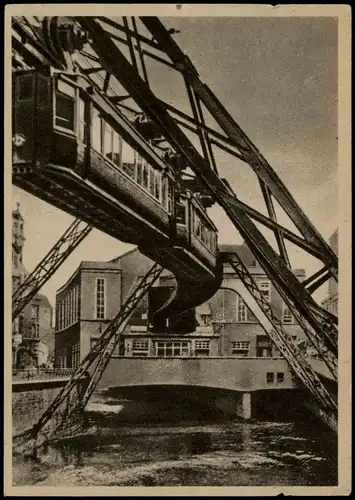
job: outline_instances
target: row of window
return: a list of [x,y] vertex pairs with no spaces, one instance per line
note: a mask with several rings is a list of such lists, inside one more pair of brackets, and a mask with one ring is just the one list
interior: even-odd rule
[[[152,340],[143,338],[127,340],[121,346],[117,354],[135,357],[149,357],[151,356],[165,358],[175,358],[195,356],[206,357],[210,356],[210,340],[203,339],[187,340]],[[250,341],[233,341],[231,344],[231,354],[236,357],[250,357]],[[79,342],[71,347],[72,368],[78,366],[80,359],[80,351]],[[66,367],[66,361],[59,361],[67,357],[65,349],[58,353],[59,366]],[[261,351],[257,352],[257,357],[273,357],[272,351],[266,353]],[[98,339],[91,338],[91,348],[93,348]]]
[[[153,342],[153,355],[159,357],[173,357],[196,356],[210,356],[210,340],[200,339],[191,341],[189,340],[159,340]],[[133,339],[131,350],[132,356],[149,356],[149,339]],[[249,353],[249,347],[250,343],[247,341],[238,341],[236,342],[232,342],[232,354],[241,357],[248,357]]]
[[80,296],[79,287],[77,286],[72,288],[71,288],[64,298],[56,303],[56,330],[59,331],[69,327],[78,321],[80,313]]
[[227,322],[234,322],[243,323],[248,321],[248,310],[245,303],[234,291],[230,290],[219,290],[217,293],[218,306],[216,309],[216,313],[215,317],[216,321]]
[[[275,381],[275,373],[271,372],[267,372],[266,375],[266,380],[268,384],[273,384]],[[284,372],[277,372],[276,375],[276,381],[277,383],[281,383],[284,382]]]
[[96,299],[95,306],[95,318],[98,319],[102,319],[102,320],[106,318],[106,282],[105,278],[97,278],[96,281],[96,288],[95,295]]
[[[252,321],[256,321],[254,316],[250,311],[248,315],[248,309],[242,298],[232,290],[225,289],[217,291],[217,297],[218,305],[216,308],[216,321],[235,323],[243,323]],[[267,302],[271,304],[271,281],[263,280],[258,283],[259,290]],[[287,306],[283,303],[282,316],[281,320],[283,324],[292,324],[295,322],[293,314]]]
[[195,236],[209,249],[215,254],[217,247],[217,235],[215,231],[206,224],[203,218],[202,219],[196,211],[192,211],[192,231]]
[[[158,357],[181,357],[193,355],[198,356],[209,356],[210,348],[210,340],[196,340],[192,341],[182,340],[167,341],[160,340],[153,343],[153,347],[154,355]],[[131,350],[132,356],[149,356],[149,339],[133,339]]]
[[[147,163],[128,143],[124,142],[119,134],[101,115],[97,108],[93,107],[91,122],[91,147],[102,155],[154,198],[171,214],[172,208],[172,191],[173,187],[170,179]],[[74,88],[58,80],[55,103],[55,126],[75,132],[83,142],[87,142],[86,136],[85,101],[80,98],[76,99]],[[77,120],[74,119],[77,113]]]
[[[219,290],[218,303],[216,309],[215,320],[221,322],[240,323],[244,323],[251,321],[246,304],[233,290]],[[57,325],[57,330],[61,330],[70,326],[76,322],[79,318],[79,289],[75,286],[61,302],[57,303],[56,309]],[[106,304],[107,299],[106,284],[106,278],[96,278],[95,289],[95,309],[94,318],[98,320],[103,320],[107,319]],[[284,306],[283,309],[282,322],[285,324],[294,324],[294,318],[288,307]],[[260,288],[264,294],[267,300],[271,301],[271,286],[270,282],[264,281],[260,283]]]

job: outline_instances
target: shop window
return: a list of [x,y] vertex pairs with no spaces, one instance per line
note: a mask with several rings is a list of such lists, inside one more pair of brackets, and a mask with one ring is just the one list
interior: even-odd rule
[[189,341],[156,341],[155,344],[155,350],[156,356],[161,357],[181,357],[189,355]]
[[237,356],[238,357],[248,357],[249,355],[249,347],[250,343],[247,341],[234,341],[236,342],[232,342],[232,354]]

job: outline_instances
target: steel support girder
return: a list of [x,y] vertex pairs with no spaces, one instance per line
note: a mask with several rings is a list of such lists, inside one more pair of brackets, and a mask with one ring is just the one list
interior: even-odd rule
[[152,92],[149,87],[140,77],[110,37],[94,18],[77,18],[82,26],[89,31],[93,46],[106,70],[111,72],[147,115],[161,127],[167,139],[180,155],[184,157],[193,171],[203,179],[242,236],[252,252],[269,277],[279,285],[297,306],[311,326],[320,337],[324,335],[323,328],[309,306],[310,303],[315,309],[319,307],[287,266],[272,248],[243,209],[229,202],[230,197],[223,182],[214,171],[209,168],[207,163],[192,144]]
[[[154,264],[144,277],[136,282],[123,305],[118,313],[103,333],[100,338],[80,364],[65,387],[59,393],[31,430],[25,433],[28,438],[37,438],[38,434],[51,419],[59,407],[86,373],[93,364],[103,353],[114,339],[119,337],[118,332],[121,332],[123,325],[126,326],[129,319],[143,297],[160,276],[163,270],[158,264]],[[100,370],[101,377],[103,370]]]
[[237,147],[247,148],[249,157],[248,163],[258,176],[265,184],[307,241],[323,249],[326,258],[324,263],[336,279],[338,265],[336,256],[301,209],[270,165],[208,87],[200,81],[197,70],[176,43],[157,17],[140,17],[141,21],[152,34],[160,46],[188,81],[208,110],[220,126]]
[[39,291],[42,287],[58,269],[67,258],[77,247],[90,232],[93,227],[76,218],[73,222],[47,254],[20,286],[13,294],[12,299],[12,320],[14,321],[23,309]]
[[[319,337],[304,319],[303,315],[299,311],[284,293],[281,289],[276,286],[276,289],[287,306],[304,332],[311,345],[315,348],[322,358],[336,381],[338,368],[336,356],[329,346],[330,344],[332,348],[331,339]],[[223,261],[231,265],[241,280],[247,277],[246,284],[252,282],[252,290],[256,296],[260,295],[252,276],[249,277],[249,273],[246,267],[236,253],[222,252]],[[267,304],[266,309],[277,324],[279,322],[272,310],[270,304]]]
[[319,378],[301,352],[288,338],[287,333],[274,313],[271,305],[260,291],[254,278],[241,259],[237,254],[226,254],[224,261],[229,263],[237,275],[239,279],[233,289],[243,300],[248,308],[254,315],[266,333],[274,343],[289,364],[291,368],[317,400],[323,411],[321,416],[326,418],[327,423],[331,423],[332,428],[336,429],[337,407],[336,403],[322,383]]

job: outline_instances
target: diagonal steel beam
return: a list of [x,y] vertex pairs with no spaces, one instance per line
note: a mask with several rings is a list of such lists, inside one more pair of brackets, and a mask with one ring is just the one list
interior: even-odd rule
[[42,287],[59,268],[67,258],[78,246],[94,227],[76,219],[69,227],[33,271],[13,294],[12,299],[12,320],[14,321],[24,308],[39,291]]
[[[296,305],[320,338],[328,335],[309,305],[318,306],[284,262],[272,248],[262,234],[244,211],[239,207],[230,203],[223,195],[228,192],[223,182],[214,171],[210,170],[205,160],[198,152],[152,92],[148,85],[140,77],[110,37],[94,19],[81,17],[77,18],[81,25],[89,31],[92,45],[106,67],[125,88],[145,113],[160,126],[167,139],[179,154],[184,157],[193,171],[203,179],[221,206],[225,211],[269,277],[278,284]],[[334,329],[334,325],[329,325],[330,330]]]
[[316,399],[320,407],[320,414],[329,425],[335,430],[337,429],[337,404],[322,383],[317,375],[313,370],[304,355],[288,338],[287,333],[279,319],[274,312],[271,305],[260,290],[253,276],[249,271],[237,253],[231,254],[223,254],[224,261],[229,263],[236,273],[239,279],[233,286],[232,290],[236,292],[243,300],[248,308],[256,318],[261,326],[284,357],[296,375],[310,391]]
[[[105,330],[98,341],[77,368],[68,383],[62,389],[36,423],[30,430],[18,436],[18,441],[22,444],[23,439],[37,439],[40,432],[51,420],[60,406],[82,379],[95,361],[97,361],[112,343],[119,339],[122,328],[124,328],[140,301],[150,288],[157,280],[164,269],[157,264],[154,264],[142,279],[136,281],[133,286],[125,302],[118,313]],[[100,373],[102,375],[104,367]]]
[[337,279],[337,257],[298,205],[290,193],[270,165],[208,87],[200,81],[198,73],[196,69],[171,36],[157,17],[140,17],[142,22],[158,42],[160,46],[180,70],[193,88],[201,100],[223,130],[234,143],[249,148],[249,164],[258,176],[268,187],[275,198],[280,204],[301,233],[308,241],[322,248],[326,257],[326,264],[333,276]]

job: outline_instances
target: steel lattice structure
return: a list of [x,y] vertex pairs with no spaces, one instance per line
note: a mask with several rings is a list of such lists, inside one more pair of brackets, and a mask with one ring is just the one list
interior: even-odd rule
[[91,226],[79,220],[74,220],[73,222],[47,254],[13,294],[12,299],[12,320],[14,321],[24,308],[39,291],[42,287],[59,268],[67,258],[78,246],[93,228]]
[[[144,113],[161,132],[161,142],[174,150],[202,183],[227,215],[291,311],[310,342],[314,346],[333,374],[336,375],[338,342],[337,318],[319,305],[311,295],[331,277],[337,279],[338,266],[337,257],[304,213],[270,164],[236,122],[207,85],[202,82],[196,69],[158,18],[152,17],[128,18],[78,17],[72,19],[88,34],[88,43],[73,56],[73,70],[85,77],[99,93],[107,109],[118,119],[123,116],[138,116]],[[13,19],[13,68],[29,68],[47,64],[61,71],[67,71],[65,64],[53,55],[41,36],[39,18],[17,18]],[[231,163],[236,160],[244,162],[256,176],[268,215],[239,200],[230,185],[218,173],[217,150],[230,154]],[[182,111],[165,100],[151,85],[150,62],[175,72],[184,83],[189,112]],[[320,269],[304,282],[300,282],[294,274],[287,250],[287,243],[291,243],[320,261]],[[276,216],[275,202],[281,207],[297,230],[293,231],[280,224]],[[277,251],[258,228],[257,223],[271,230],[277,243]],[[257,301],[257,292],[250,284],[249,290]],[[219,128],[208,125],[212,118]],[[192,132],[200,147],[189,136]],[[130,131],[138,146],[143,147]]]
[[139,303],[143,297],[160,276],[163,270],[158,264],[154,264],[146,274],[136,280],[127,296],[127,298],[119,311],[87,355],[82,361],[68,382],[59,393],[35,425],[24,435],[19,436],[19,439],[23,439],[23,437],[36,439],[41,431],[51,420],[62,403],[63,403],[85,374],[94,366],[93,372],[91,376],[90,382],[84,394],[79,398],[78,407],[74,407],[71,411],[78,409],[84,408],[93,392],[109,360],[109,358],[116,347],[122,333],[126,327],[131,316]]
[[[337,431],[337,403],[312,368],[299,348],[289,339],[285,330],[282,324],[275,314],[270,303],[265,297],[258,287],[257,283],[239,256],[235,253],[225,253],[223,256],[225,262],[229,264],[236,273],[239,279],[239,285],[235,291],[240,295],[247,306],[255,316],[266,333],[274,343],[283,356],[287,361],[295,374],[309,390],[318,402],[319,408],[319,415],[333,430]],[[326,363],[335,380],[337,377],[337,371],[334,365]]]

